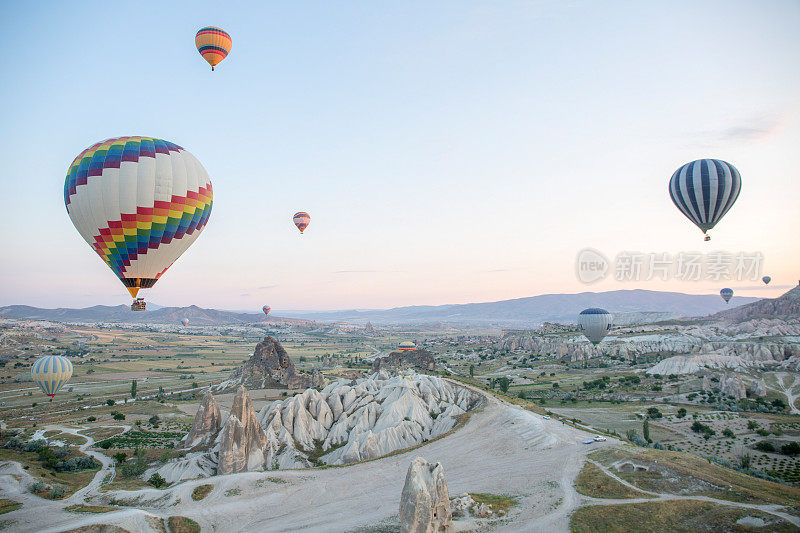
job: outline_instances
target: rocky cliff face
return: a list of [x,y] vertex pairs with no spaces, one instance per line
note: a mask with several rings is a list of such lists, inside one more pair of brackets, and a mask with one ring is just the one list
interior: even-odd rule
[[185,448],[192,449],[208,446],[215,440],[219,433],[222,423],[222,419],[219,407],[216,401],[209,390],[204,396],[200,406],[195,416],[192,427],[189,433],[182,439],[182,443]]
[[320,392],[311,388],[292,398],[266,406],[260,415],[268,440],[268,464],[285,468],[307,467],[313,465],[309,457],[316,456],[316,461],[325,464],[345,464],[382,456],[393,451],[416,445],[445,433],[455,426],[457,416],[475,407],[480,401],[480,396],[466,388],[454,386],[438,377],[418,374],[392,376],[383,371],[370,377],[353,381],[340,380],[329,385]]
[[230,391],[243,384],[247,389],[255,389],[279,387],[287,387],[293,389],[322,386],[324,382],[319,371],[313,376],[297,373],[294,364],[289,357],[286,351],[277,340],[269,335],[256,345],[253,355],[245,364],[235,370],[228,379],[213,388],[215,392]]
[[746,397],[746,389],[744,384],[739,376],[733,375],[731,376],[726,376],[721,382],[721,393],[731,397],[738,401],[739,400]]
[[743,321],[755,318],[782,316],[795,316],[800,315],[800,284],[786,293],[779,297],[774,299],[765,299],[728,310],[717,313],[710,318],[714,319],[722,319],[736,321]]
[[379,357],[374,360],[372,369],[374,373],[383,369],[391,371],[405,370],[414,368],[422,370],[431,371],[435,369],[435,360],[432,353],[424,349],[419,348],[403,352],[393,352],[385,357]]
[[444,533],[453,531],[448,488],[443,469],[440,463],[431,464],[421,457],[417,457],[410,465],[402,492],[399,510],[401,533]]
[[218,474],[227,474],[248,471],[259,470],[264,467],[267,439],[264,431],[259,423],[249,395],[244,387],[240,385],[237,390],[232,409],[219,438],[218,461]]

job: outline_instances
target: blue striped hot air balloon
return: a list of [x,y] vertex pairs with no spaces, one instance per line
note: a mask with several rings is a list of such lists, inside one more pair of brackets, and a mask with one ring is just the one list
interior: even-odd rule
[[739,196],[741,185],[741,178],[737,169],[732,165],[724,161],[715,159],[700,159],[683,165],[675,172],[670,180],[669,191],[672,200],[681,212],[704,232],[706,241],[711,239],[707,234],[731,208]]
[[34,381],[44,393],[52,399],[54,396],[71,377],[73,370],[73,365],[65,356],[47,355],[36,360],[31,368],[31,374]]
[[613,315],[604,309],[596,308],[589,308],[582,311],[578,317],[578,326],[580,330],[592,344],[597,345],[607,334],[610,330],[613,324]]
[[733,296],[734,293],[732,289],[728,288],[723,288],[720,292],[721,297],[723,298],[726,303],[726,304],[730,301]]

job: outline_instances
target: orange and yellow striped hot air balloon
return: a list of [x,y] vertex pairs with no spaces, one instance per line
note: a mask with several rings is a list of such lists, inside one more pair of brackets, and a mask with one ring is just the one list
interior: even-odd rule
[[225,31],[217,27],[209,26],[200,29],[197,33],[195,39],[196,46],[198,51],[201,55],[211,66],[213,71],[215,66],[223,60],[230,52],[232,45],[232,41],[230,35]]

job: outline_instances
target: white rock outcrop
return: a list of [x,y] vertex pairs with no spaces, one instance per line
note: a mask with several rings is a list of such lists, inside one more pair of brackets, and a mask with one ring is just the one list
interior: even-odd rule
[[452,517],[448,489],[443,468],[440,463],[431,464],[421,457],[417,457],[410,465],[402,492],[399,510],[401,533],[421,533],[452,532]]
[[210,445],[217,437],[222,426],[222,418],[219,406],[211,392],[206,392],[194,419],[192,427],[189,433],[182,439],[181,444],[184,448],[193,449]]
[[240,385],[237,390],[230,414],[218,438],[218,474],[226,474],[263,469],[265,461],[265,452],[267,448],[267,437],[256,416],[251,399],[244,387]]

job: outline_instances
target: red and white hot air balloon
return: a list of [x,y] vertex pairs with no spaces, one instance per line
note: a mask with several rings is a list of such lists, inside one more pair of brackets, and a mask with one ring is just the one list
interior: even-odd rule
[[263,313],[264,311],[265,316],[269,316],[268,315],[271,309],[271,307],[267,305],[264,305],[262,308]]

